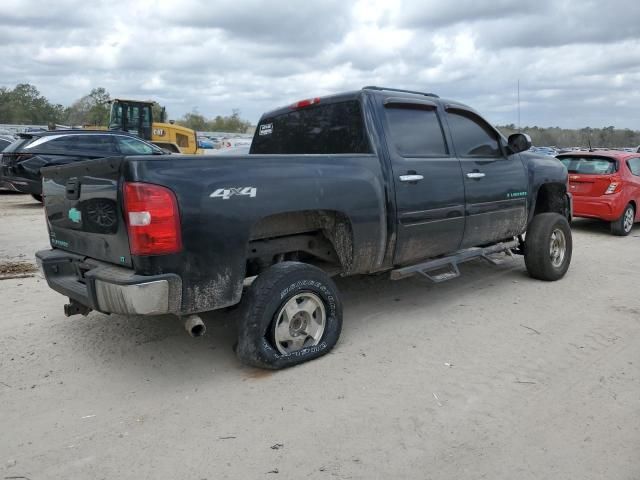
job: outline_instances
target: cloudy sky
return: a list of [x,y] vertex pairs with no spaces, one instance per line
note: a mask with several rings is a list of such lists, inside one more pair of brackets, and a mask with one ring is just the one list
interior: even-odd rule
[[229,113],[239,107],[243,117],[256,122],[261,112],[303,98],[347,90],[373,84],[433,92],[468,103],[497,124],[517,123],[517,84],[520,80],[522,125],[581,127],[613,126],[640,129],[640,2],[636,0],[535,0],[380,1],[318,0],[225,0],[56,1],[1,0],[0,5],[0,86],[13,87],[16,83],[31,82],[53,102],[67,104],[100,85],[116,96],[156,99],[165,105],[174,119],[195,108],[206,117]]

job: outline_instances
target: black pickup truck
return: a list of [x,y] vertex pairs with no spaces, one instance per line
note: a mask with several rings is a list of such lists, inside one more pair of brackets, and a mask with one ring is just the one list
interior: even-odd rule
[[514,134],[507,140],[472,108],[433,94],[369,86],[358,91],[301,101],[262,115],[248,156],[174,156],[106,158],[44,169],[43,189],[51,249],[36,254],[50,287],[68,297],[66,315],[100,312],[133,315],[173,314],[184,320],[186,328],[194,337],[205,332],[199,313],[244,304],[236,353],[243,362],[270,369],[290,366],[326,354],[338,340],[342,323],[341,297],[331,277],[388,272],[393,280],[417,273],[438,282],[458,276],[458,264],[474,258],[494,259],[496,253],[523,254],[529,275],[542,280],[559,280],[569,267],[573,245],[570,228],[571,198],[567,191],[567,169],[556,159],[527,153],[532,143],[526,135]]

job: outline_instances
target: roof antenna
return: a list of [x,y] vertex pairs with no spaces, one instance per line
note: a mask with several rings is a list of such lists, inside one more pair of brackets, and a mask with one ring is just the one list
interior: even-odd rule
[[521,132],[521,125],[520,104],[520,82],[518,78],[517,83],[517,106],[518,126],[518,132]]

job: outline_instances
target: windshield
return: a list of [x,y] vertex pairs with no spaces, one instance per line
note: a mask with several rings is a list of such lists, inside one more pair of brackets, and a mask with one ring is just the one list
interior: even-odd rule
[[111,107],[110,121],[109,126],[110,129],[118,129],[118,130],[122,128],[122,106],[119,102],[114,102]]
[[127,103],[123,103],[119,101],[114,101],[111,108],[109,128],[114,129],[127,131],[136,134],[143,133],[138,131],[140,128],[148,130],[151,126],[151,107],[145,104]]
[[615,173],[617,170],[617,161],[614,159],[605,157],[585,156],[573,156],[569,157],[559,157],[559,159],[566,167],[569,173],[575,174],[596,175],[603,175]]

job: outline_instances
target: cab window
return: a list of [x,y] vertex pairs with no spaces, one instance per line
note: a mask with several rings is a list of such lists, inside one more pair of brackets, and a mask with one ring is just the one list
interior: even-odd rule
[[468,157],[497,158],[503,156],[501,150],[497,132],[481,119],[470,112],[453,110],[448,111],[448,122],[456,152],[459,157]]
[[252,143],[250,153],[255,154],[355,154],[371,152],[361,110],[360,104],[357,100],[353,100],[305,107],[271,117],[261,119]]
[[448,156],[449,152],[445,142],[441,125],[435,108],[425,107],[409,104],[394,104],[385,109],[391,142],[400,156],[407,157],[437,157]]

